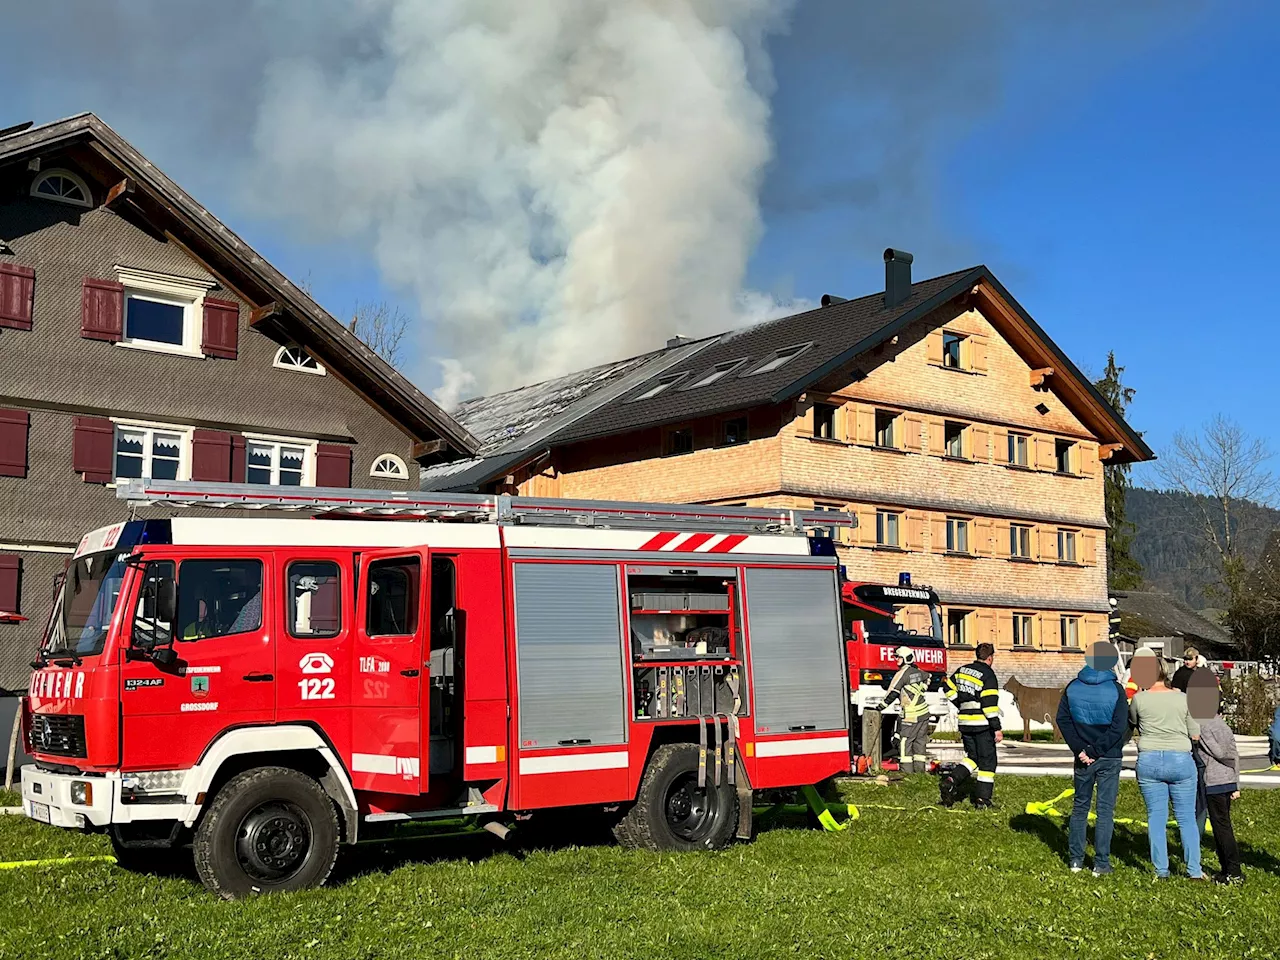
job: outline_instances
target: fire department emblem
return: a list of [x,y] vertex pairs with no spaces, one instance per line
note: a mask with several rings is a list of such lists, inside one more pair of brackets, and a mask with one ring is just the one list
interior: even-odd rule
[[202,698],[207,696],[210,688],[208,676],[193,676],[190,678],[191,686],[191,692],[195,697]]

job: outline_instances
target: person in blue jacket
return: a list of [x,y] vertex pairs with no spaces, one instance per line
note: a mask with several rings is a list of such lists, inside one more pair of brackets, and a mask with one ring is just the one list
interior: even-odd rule
[[1128,699],[1115,674],[1118,652],[1112,643],[1102,641],[1092,644],[1086,658],[1086,664],[1064,690],[1056,715],[1057,724],[1073,755],[1075,795],[1069,827],[1069,862],[1072,872],[1083,871],[1088,816],[1096,787],[1097,801],[1097,819],[1095,828],[1093,874],[1098,877],[1111,873],[1110,847],[1114,824],[1114,813],[1119,787],[1122,751],[1128,728]]
[[1270,762],[1273,766],[1280,765],[1280,706],[1278,706],[1275,712],[1272,724],[1269,730],[1269,736],[1270,740],[1269,749],[1269,756]]

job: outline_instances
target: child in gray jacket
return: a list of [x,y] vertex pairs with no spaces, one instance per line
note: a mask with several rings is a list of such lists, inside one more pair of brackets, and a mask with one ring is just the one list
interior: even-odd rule
[[1208,811],[1221,871],[1215,878],[1220,882],[1233,884],[1243,882],[1240,855],[1231,820],[1231,801],[1239,798],[1239,756],[1234,734],[1220,714],[1220,698],[1216,677],[1208,669],[1196,669],[1188,684],[1187,695],[1189,712],[1199,722],[1201,734],[1194,748],[1204,770],[1204,786]]

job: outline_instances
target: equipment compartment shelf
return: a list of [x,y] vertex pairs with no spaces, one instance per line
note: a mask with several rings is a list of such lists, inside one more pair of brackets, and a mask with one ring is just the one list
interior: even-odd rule
[[693,616],[702,615],[723,617],[727,615],[727,609],[716,610],[672,608],[673,609],[634,609],[630,612],[633,616],[646,615],[669,615],[673,614]]

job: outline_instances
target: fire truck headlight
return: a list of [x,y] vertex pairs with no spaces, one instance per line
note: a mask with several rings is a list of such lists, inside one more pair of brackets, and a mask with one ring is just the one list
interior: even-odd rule
[[879,683],[883,678],[880,672],[865,670],[862,673],[862,682],[872,682]]
[[93,785],[85,781],[73,781],[70,790],[72,803],[85,806],[92,805],[93,801]]

